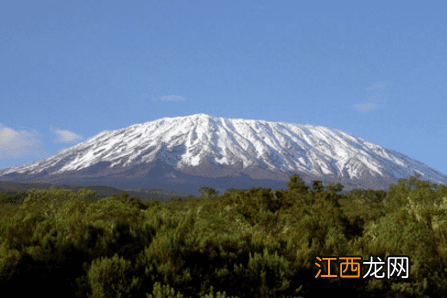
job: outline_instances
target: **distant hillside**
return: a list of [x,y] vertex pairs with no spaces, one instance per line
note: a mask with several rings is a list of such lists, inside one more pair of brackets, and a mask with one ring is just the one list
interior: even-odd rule
[[126,191],[129,195],[129,199],[133,197],[138,197],[143,202],[154,200],[162,202],[168,202],[173,197],[177,197],[184,199],[192,195],[184,192],[166,191],[161,189],[151,188],[141,188],[118,189],[113,187],[96,185],[90,186],[73,185],[61,184],[39,183],[22,182],[0,181],[0,191],[9,190],[27,191],[32,188],[49,190],[52,184],[57,189],[71,189],[74,193],[83,188],[86,188],[97,193],[96,199],[103,196],[109,196],[112,194],[119,195]]

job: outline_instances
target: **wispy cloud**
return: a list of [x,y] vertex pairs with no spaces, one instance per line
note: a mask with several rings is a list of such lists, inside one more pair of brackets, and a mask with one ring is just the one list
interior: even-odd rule
[[170,95],[168,96],[163,96],[158,99],[151,99],[154,101],[158,100],[165,101],[181,101],[186,99],[182,96],[174,95]]
[[[36,156],[41,158],[48,157],[49,153],[43,151],[43,144],[40,139],[40,135],[38,131],[34,130],[17,130],[4,126],[0,124],[0,159],[19,158],[27,156]],[[54,143],[67,143],[76,142],[82,140],[82,136],[66,130],[53,129],[51,125],[50,129],[57,137]]]
[[63,130],[53,129],[52,125],[50,128],[55,135],[57,136],[56,143],[69,143],[79,141],[83,139],[83,137],[75,133],[71,132],[67,130]]
[[359,104],[355,104],[353,107],[358,110],[363,112],[376,109],[382,107],[379,103],[382,103],[388,100],[388,95],[387,97],[385,93],[387,88],[390,84],[389,82],[385,82],[379,81],[381,82],[377,82],[373,83],[366,88],[366,90],[368,93],[367,98],[368,96],[367,102]]
[[17,158],[28,155],[34,155],[37,153],[41,153],[41,148],[42,144],[38,138],[39,133],[37,131],[33,130],[29,132],[24,130],[20,131],[15,130],[4,126],[0,124],[0,159]]

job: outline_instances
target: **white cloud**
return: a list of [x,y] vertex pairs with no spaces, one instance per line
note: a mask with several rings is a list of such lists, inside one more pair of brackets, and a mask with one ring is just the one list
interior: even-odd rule
[[[0,159],[20,158],[27,156],[48,157],[49,153],[42,150],[43,144],[40,140],[39,133],[35,130],[24,130],[18,131],[0,124]],[[79,141],[83,139],[81,136],[69,131],[54,129],[51,126],[50,128],[57,137],[55,141],[57,143],[69,143]]]
[[[171,101],[184,100],[186,99],[182,96],[174,95],[170,95],[168,96],[164,96],[159,99],[162,101]],[[153,99],[153,101],[157,100],[158,99]]]
[[0,159],[13,158],[18,158],[27,155],[34,155],[42,152],[40,148],[42,144],[38,138],[38,132],[36,131],[28,132],[23,130],[19,131],[6,127],[0,124]]
[[55,141],[58,143],[69,143],[79,141],[83,139],[83,137],[79,135],[74,133],[67,130],[61,130],[53,129],[51,125],[50,129],[52,130],[54,134],[58,136],[57,140]]

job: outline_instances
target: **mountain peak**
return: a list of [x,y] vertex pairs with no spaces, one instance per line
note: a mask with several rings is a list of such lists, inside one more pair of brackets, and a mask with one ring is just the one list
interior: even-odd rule
[[362,188],[383,189],[402,178],[407,178],[420,173],[421,178],[436,183],[447,184],[447,176],[423,164],[404,155],[374,144],[345,132],[320,126],[217,117],[202,113],[192,115],[179,117],[167,117],[113,131],[104,131],[89,139],[48,158],[29,164],[0,170],[0,180],[15,181],[21,179],[48,181],[48,179],[64,179],[90,182],[101,181],[117,188],[120,182],[124,187],[147,187],[152,184],[157,189],[166,183],[172,187],[182,185],[186,187],[174,190],[192,192],[185,185],[214,186],[217,190],[223,187],[234,188],[239,185],[245,188],[255,185],[266,187],[282,185],[284,189],[291,174],[298,173],[307,184],[314,180],[320,180],[324,182],[340,182],[347,188]]

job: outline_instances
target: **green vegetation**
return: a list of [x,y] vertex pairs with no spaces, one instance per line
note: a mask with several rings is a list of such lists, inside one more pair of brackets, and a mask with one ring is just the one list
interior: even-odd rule
[[[13,293],[18,297],[28,297],[42,294],[46,297],[149,297],[153,298],[182,297],[312,297],[341,293],[346,297],[445,297],[447,289],[447,187],[420,180],[416,176],[389,187],[388,191],[356,189],[345,194],[338,194],[344,187],[340,184],[323,186],[321,181],[313,181],[312,188],[306,186],[298,175],[292,175],[286,189],[275,190],[259,188],[244,190],[230,189],[220,196],[213,188],[204,187],[199,190],[204,197],[173,198],[168,204],[155,201],[143,203],[137,198],[128,199],[127,193],[117,196],[97,198],[94,192],[84,189],[75,193],[70,190],[40,190],[32,189],[27,192],[10,191],[0,192],[0,286],[3,293]],[[316,256],[362,256],[364,261],[368,261],[370,255],[383,261],[390,255],[410,256],[410,279],[404,280],[399,278],[315,279],[318,270]],[[334,266],[330,273],[339,275],[339,268]],[[362,275],[366,274],[368,266],[362,267]]]

